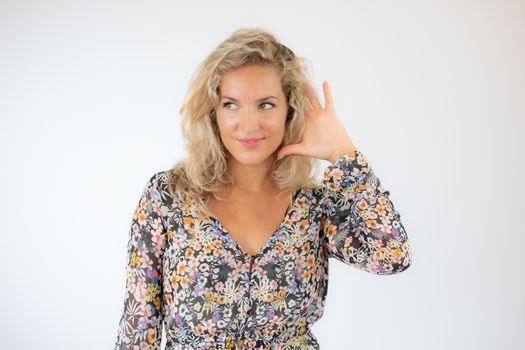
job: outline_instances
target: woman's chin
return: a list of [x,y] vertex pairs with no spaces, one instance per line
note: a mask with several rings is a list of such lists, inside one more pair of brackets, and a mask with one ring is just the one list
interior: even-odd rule
[[269,162],[273,162],[275,158],[275,154],[268,154],[260,152],[242,152],[238,154],[232,154],[231,156],[239,163],[246,165],[258,165]]

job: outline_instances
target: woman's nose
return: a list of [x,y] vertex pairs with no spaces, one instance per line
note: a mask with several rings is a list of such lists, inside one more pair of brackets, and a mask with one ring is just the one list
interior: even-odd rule
[[248,133],[249,132],[258,128],[259,121],[258,120],[258,116],[256,112],[251,109],[247,109],[241,113],[240,123],[239,128]]

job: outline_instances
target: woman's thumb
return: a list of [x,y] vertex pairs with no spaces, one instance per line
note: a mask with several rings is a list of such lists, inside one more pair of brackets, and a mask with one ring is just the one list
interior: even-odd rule
[[285,156],[292,154],[297,154],[298,152],[299,154],[297,145],[286,145],[281,148],[277,154],[277,161]]

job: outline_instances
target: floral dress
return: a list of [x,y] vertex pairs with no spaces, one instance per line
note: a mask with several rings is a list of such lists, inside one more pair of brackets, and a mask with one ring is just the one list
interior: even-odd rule
[[303,187],[295,193],[282,221],[256,255],[246,254],[216,218],[202,215],[189,194],[179,194],[174,199],[168,192],[167,183],[170,170],[155,173],[147,182],[132,219],[127,248],[127,273],[125,297],[114,349],[161,349],[162,330],[165,326],[166,350],[229,349],[295,350],[302,349],[321,349],[310,328],[322,316],[327,293],[329,257],[368,272],[381,275],[401,272],[411,266],[412,254],[407,235],[386,189],[382,186],[362,153],[358,149],[353,157],[350,153],[344,154],[334,163],[326,167],[320,186],[313,188]]

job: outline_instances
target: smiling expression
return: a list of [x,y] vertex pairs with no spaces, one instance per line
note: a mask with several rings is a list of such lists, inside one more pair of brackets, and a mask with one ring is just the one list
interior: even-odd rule
[[265,66],[259,65],[247,65],[224,73],[220,86],[219,103],[216,107],[217,122],[221,139],[225,147],[236,160],[245,164],[257,164],[267,161],[273,162],[277,150],[283,139],[285,130],[285,124],[288,106],[281,84],[279,73],[276,67],[269,65]]

